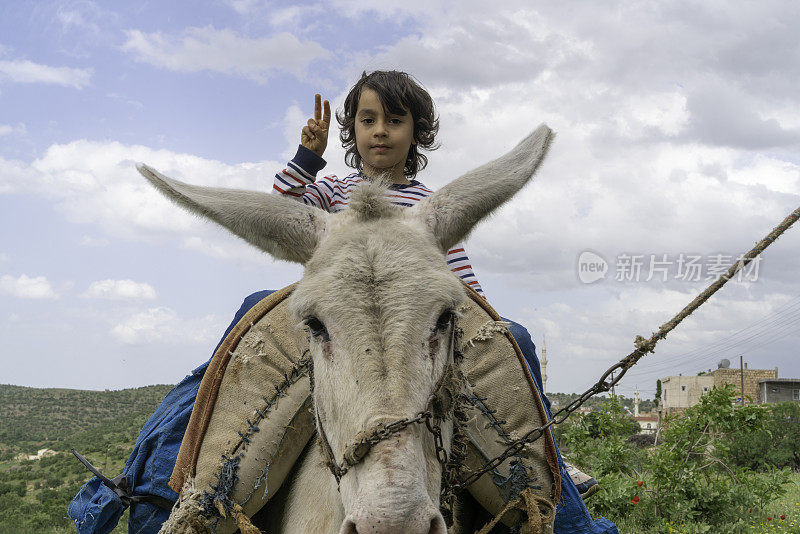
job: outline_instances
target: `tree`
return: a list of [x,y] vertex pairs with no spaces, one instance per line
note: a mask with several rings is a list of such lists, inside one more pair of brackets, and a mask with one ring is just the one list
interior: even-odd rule
[[662,388],[662,384],[660,379],[657,379],[656,386],[656,390],[654,398],[654,401],[657,407],[661,402]]

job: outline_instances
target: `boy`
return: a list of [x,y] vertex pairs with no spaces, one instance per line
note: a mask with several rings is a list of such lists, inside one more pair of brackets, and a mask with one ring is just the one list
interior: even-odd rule
[[[392,184],[385,194],[393,204],[409,207],[433,192],[414,178],[427,164],[427,157],[419,152],[420,147],[434,151],[438,122],[431,96],[405,73],[394,71],[376,71],[369,75],[365,73],[348,94],[342,112],[336,116],[342,128],[340,138],[347,152],[345,157],[347,164],[358,171],[342,179],[334,175],[314,178],[327,163],[322,157],[326,147],[331,116],[329,101],[325,100],[323,114],[320,95],[315,95],[315,115],[301,131],[301,143],[295,156],[281,172],[275,175],[274,190],[330,212],[337,212],[346,208],[351,194],[359,182],[370,177],[387,177]],[[483,291],[474,273],[463,247],[459,244],[448,252],[446,260],[452,272],[483,296]]]

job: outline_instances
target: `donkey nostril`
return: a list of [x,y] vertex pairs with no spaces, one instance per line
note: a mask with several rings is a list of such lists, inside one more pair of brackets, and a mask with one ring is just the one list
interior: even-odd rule
[[447,534],[447,528],[442,516],[438,514],[433,518],[431,519],[430,526],[428,534]]
[[348,518],[342,525],[339,534],[358,534],[357,528],[355,524],[352,520]]

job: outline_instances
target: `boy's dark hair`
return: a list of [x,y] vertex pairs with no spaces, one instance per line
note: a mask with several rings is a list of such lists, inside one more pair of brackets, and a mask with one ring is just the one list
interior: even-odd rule
[[418,149],[434,150],[438,148],[435,138],[439,128],[439,122],[436,116],[434,103],[428,92],[419,85],[409,74],[399,71],[374,71],[368,75],[364,70],[360,79],[352,88],[346,98],[343,110],[336,113],[336,117],[341,127],[340,138],[342,145],[346,150],[345,161],[348,166],[361,170],[363,166],[362,158],[357,149],[355,133],[355,117],[362,90],[365,86],[376,92],[385,110],[392,114],[405,115],[404,107],[411,111],[414,123],[413,139],[417,142],[410,146],[404,168],[404,176],[413,177],[427,165],[428,159]]

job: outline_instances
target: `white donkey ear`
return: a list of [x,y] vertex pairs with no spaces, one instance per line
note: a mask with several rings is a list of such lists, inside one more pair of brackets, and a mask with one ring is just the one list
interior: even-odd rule
[[531,178],[542,162],[555,135],[546,125],[542,124],[507,154],[495,160],[469,172],[448,184],[412,208],[433,233],[441,249],[446,252],[465,237],[479,221],[503,204],[522,188]]
[[177,204],[196,214],[212,220],[252,244],[277,258],[304,264],[310,259],[324,231],[328,213],[293,200],[265,193],[231,189],[213,188],[190,185],[164,176],[157,171],[143,164],[137,164],[138,171],[163,194]]

